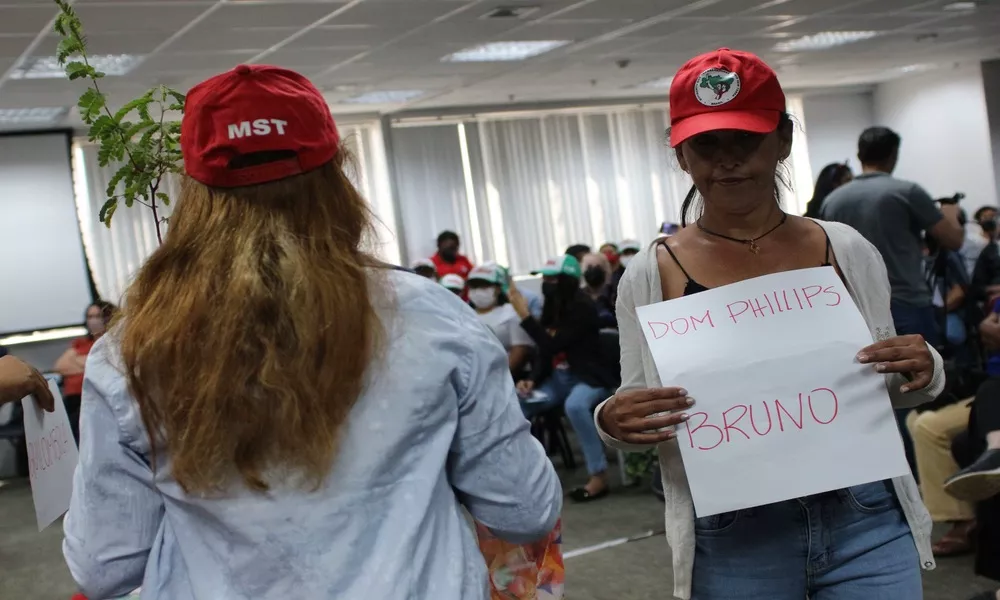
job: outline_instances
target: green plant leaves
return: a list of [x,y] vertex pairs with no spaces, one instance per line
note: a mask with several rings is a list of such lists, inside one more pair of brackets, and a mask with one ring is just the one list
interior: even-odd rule
[[[106,190],[107,200],[100,209],[99,219],[109,227],[113,216],[121,203],[130,208],[137,202],[155,210],[156,203],[169,204],[171,198],[159,189],[166,174],[182,172],[182,158],[180,148],[180,122],[165,119],[169,112],[183,113],[185,95],[165,86],[157,86],[112,112],[107,104],[107,95],[100,90],[98,81],[106,75],[90,65],[87,55],[87,41],[82,32],[82,25],[68,0],[54,0],[60,11],[54,22],[54,29],[62,38],[57,49],[57,57],[69,80],[89,79],[90,85],[77,102],[81,117],[89,126],[89,139],[98,145],[98,164],[103,167],[117,165],[117,169],[109,181]],[[161,221],[156,223],[159,238]]]
[[106,105],[106,96],[95,89],[90,87],[81,97],[78,102],[78,106],[80,110],[81,116],[85,123],[92,124],[98,117]]

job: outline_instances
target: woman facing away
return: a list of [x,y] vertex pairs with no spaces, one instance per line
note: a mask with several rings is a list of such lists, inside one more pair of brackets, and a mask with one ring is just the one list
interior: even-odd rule
[[[944,381],[940,356],[918,336],[895,337],[889,305],[889,287],[882,257],[855,230],[840,224],[813,221],[783,213],[778,201],[779,166],[790,154],[793,128],[785,110],[785,98],[774,72],[755,55],[724,49],[691,59],[674,77],[671,90],[671,144],[682,169],[690,175],[702,200],[694,207],[693,192],[684,203],[683,216],[694,213],[694,223],[638,254],[621,282],[618,310],[621,339],[622,388],[599,407],[595,418],[606,444],[634,452],[657,445],[666,500],[666,535],[672,550],[676,597],[699,600],[915,600],[922,597],[920,567],[934,567],[929,541],[930,521],[911,475],[729,513],[696,519],[687,478],[673,428],[685,420],[683,411],[696,402],[686,397],[683,381],[661,380],[640,330],[635,308],[772,273],[829,265],[838,271],[878,343],[859,350],[858,359],[884,373],[894,406],[915,406],[940,394]],[[706,73],[726,78],[732,84],[719,96],[696,86]]]
[[521,413],[503,348],[458,297],[427,279],[386,267],[363,251],[373,216],[342,168],[348,158],[322,95],[302,75],[276,67],[243,65],[195,86],[187,97],[181,139],[186,174],[168,236],[139,271],[127,293],[121,323],[94,345],[84,382],[80,457],[65,527],[64,553],[71,572],[87,597],[108,599],[142,586],[142,599],[407,599],[484,600],[489,597],[486,567],[462,507],[494,533],[517,543],[542,539],[555,527],[561,507],[561,488],[552,467]]
[[807,205],[807,209],[804,216],[816,219],[820,217],[821,211],[825,198],[832,192],[843,185],[853,180],[853,173],[847,163],[830,163],[823,168],[817,178],[813,196]]

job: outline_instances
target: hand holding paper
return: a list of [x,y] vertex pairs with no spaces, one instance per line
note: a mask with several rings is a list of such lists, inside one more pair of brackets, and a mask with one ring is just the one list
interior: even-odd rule
[[911,381],[900,388],[904,393],[924,388],[932,382],[934,367],[934,361],[923,337],[919,335],[908,335],[891,338],[866,347],[857,356],[860,363],[867,364],[875,364],[878,373],[901,373],[908,377]]
[[680,412],[691,406],[694,402],[683,388],[671,387],[625,391],[617,394],[603,408],[599,416],[603,429],[614,438],[627,443],[643,445],[660,443],[675,437],[674,426],[686,421],[688,416]]
[[43,413],[29,396],[23,399],[25,435],[29,461],[29,475],[39,532],[68,510],[72,489],[73,476],[78,460],[78,450],[72,434],[67,413],[57,386],[54,382],[47,382],[49,398],[55,400],[53,413]]
[[5,356],[0,359],[0,405],[19,400],[29,395],[34,396],[40,406],[48,412],[52,412],[54,408],[54,399],[44,378],[37,370],[16,358],[12,356]]

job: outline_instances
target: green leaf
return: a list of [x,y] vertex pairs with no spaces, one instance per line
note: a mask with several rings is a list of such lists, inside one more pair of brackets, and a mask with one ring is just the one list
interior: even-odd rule
[[114,135],[114,132],[116,125],[109,115],[100,115],[92,124],[89,133],[89,139],[92,141],[102,140],[105,136]]
[[67,75],[70,80],[74,80],[91,76],[95,71],[91,66],[79,61],[73,61],[65,64],[65,70]]
[[170,202],[170,198],[166,193],[162,192],[158,192],[154,195],[158,200],[162,202],[164,206],[169,206]]
[[111,219],[117,207],[118,200],[117,197],[112,197],[106,201],[99,211],[99,220],[104,223],[110,228]]
[[131,112],[140,107],[146,108],[149,104],[153,102],[151,90],[145,94],[128,102],[119,109],[114,115],[114,119],[116,122],[120,122]]
[[104,94],[100,93],[91,87],[79,98],[78,106],[80,109],[81,117],[86,123],[91,124],[95,121],[104,107],[106,102],[106,98]]
[[116,196],[118,186],[129,169],[128,165],[117,170],[109,181],[106,191],[107,197],[112,197]]
[[71,35],[63,38],[58,45],[56,55],[57,59],[60,64],[64,64],[70,56],[83,53],[84,47],[82,40]]

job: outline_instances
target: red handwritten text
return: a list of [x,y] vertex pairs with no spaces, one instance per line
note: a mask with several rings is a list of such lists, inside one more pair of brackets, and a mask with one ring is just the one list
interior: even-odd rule
[[767,293],[760,297],[738,300],[728,304],[726,308],[733,323],[738,323],[741,316],[745,319],[753,318],[757,319],[797,310],[809,310],[821,306],[833,307],[841,304],[841,294],[832,286],[824,287],[817,285],[800,288],[779,290]]
[[648,324],[653,335],[654,339],[660,339],[672,332],[678,335],[684,335],[690,332],[697,331],[699,327],[706,328],[715,328],[710,312],[707,309],[705,313],[702,317],[693,316],[676,318],[668,322],[661,322],[649,321]]
[[838,397],[830,388],[819,387],[806,394],[798,393],[796,401],[784,402],[778,399],[768,402],[761,402],[759,408],[753,404],[737,404],[723,411],[714,419],[706,412],[691,413],[687,426],[690,448],[706,451],[742,439],[748,440],[767,436],[773,432],[800,430],[818,425],[828,425],[836,419],[839,411]]
[[39,471],[44,471],[50,468],[64,458],[69,452],[70,444],[72,443],[68,429],[64,426],[57,425],[45,433],[33,442],[28,442],[29,471],[33,474]]

